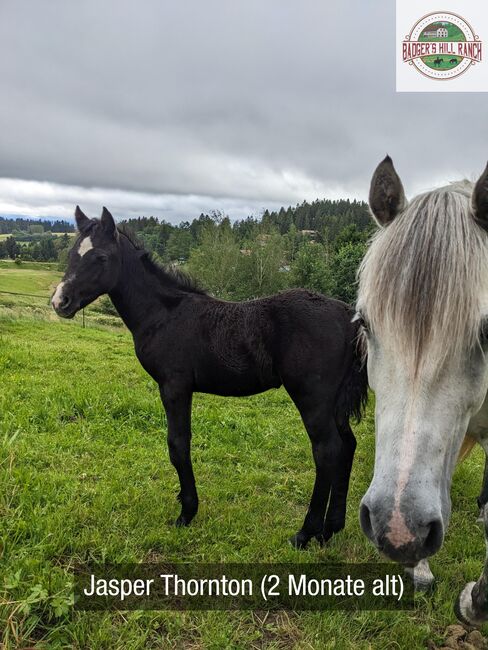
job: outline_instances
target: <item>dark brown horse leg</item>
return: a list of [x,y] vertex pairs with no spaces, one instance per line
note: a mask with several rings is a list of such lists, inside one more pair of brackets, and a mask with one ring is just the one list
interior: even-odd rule
[[326,417],[323,408],[317,407],[318,400],[314,400],[314,409],[309,411],[299,407],[306,429],[311,441],[313,454],[316,470],[316,476],[310,504],[302,527],[290,540],[291,544],[297,548],[305,548],[311,538],[322,534],[326,509],[331,487],[331,481],[335,474],[341,447],[341,441],[335,423],[331,417]]
[[170,459],[178,474],[180,485],[179,499],[181,503],[181,513],[175,523],[177,527],[189,525],[198,510],[198,498],[191,460],[191,394],[184,392],[176,392],[164,386],[160,388],[161,396],[167,417],[168,431],[167,439]]
[[347,419],[344,421],[336,419],[336,423],[339,431],[342,443],[341,450],[333,477],[331,488],[331,493],[326,515],[322,534],[317,537],[318,541],[322,544],[326,542],[336,533],[343,529],[345,525],[346,505],[349,486],[349,482],[356,446],[356,439]]
[[[479,626],[488,619],[488,552],[483,571],[477,582],[472,582],[468,583],[460,594],[455,605],[455,611],[458,618],[464,623],[475,626]],[[488,505],[483,506],[483,516],[485,539],[488,548]]]

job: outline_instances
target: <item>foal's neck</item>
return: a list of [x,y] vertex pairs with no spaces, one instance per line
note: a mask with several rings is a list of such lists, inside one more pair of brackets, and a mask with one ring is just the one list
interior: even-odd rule
[[171,297],[166,295],[158,280],[143,261],[143,256],[148,254],[144,251],[137,249],[124,233],[120,233],[119,242],[121,254],[121,267],[117,284],[109,295],[122,320],[131,332],[135,334],[151,324],[155,319],[160,320],[165,317]]

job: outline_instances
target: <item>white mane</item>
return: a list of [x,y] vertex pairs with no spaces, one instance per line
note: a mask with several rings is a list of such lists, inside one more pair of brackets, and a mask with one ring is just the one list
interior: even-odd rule
[[478,343],[483,299],[488,295],[488,235],[474,221],[471,205],[473,185],[470,181],[460,181],[415,197],[387,228],[382,228],[374,237],[359,270],[358,309],[364,313],[372,331],[388,337],[410,364],[415,374],[426,357],[440,368],[447,357],[459,357]]

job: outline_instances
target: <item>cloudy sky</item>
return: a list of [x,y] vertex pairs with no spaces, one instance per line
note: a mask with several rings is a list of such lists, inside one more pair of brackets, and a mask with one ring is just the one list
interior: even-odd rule
[[76,3],[63,0],[13,0],[0,3],[1,82],[0,121],[0,214],[70,217],[77,202],[94,217],[105,204],[118,216],[150,214],[175,222],[212,209],[223,210],[234,218],[260,213],[262,209],[325,197],[366,198],[371,172],[387,151],[393,158],[409,194],[452,179],[480,174],[488,158],[487,94],[436,93],[402,94],[395,93],[395,13],[393,0],[343,0],[333,3],[320,0],[86,0]]

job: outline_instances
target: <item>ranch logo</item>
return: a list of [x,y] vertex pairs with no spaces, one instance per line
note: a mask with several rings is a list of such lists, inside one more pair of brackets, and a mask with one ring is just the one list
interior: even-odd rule
[[402,52],[403,62],[414,66],[422,74],[427,77],[438,80],[448,80],[458,77],[469,69],[473,65],[482,62],[482,43],[468,22],[458,15],[450,12],[441,12],[427,14],[417,22],[402,43]]

